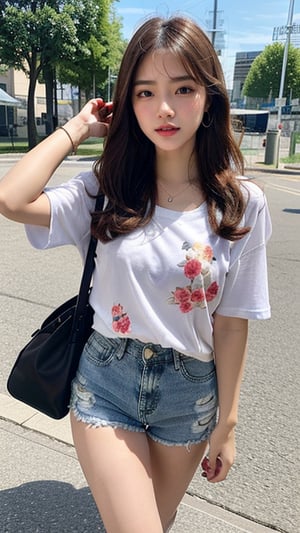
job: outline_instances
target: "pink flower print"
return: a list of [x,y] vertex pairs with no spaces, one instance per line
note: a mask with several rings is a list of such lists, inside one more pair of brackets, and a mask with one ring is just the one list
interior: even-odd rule
[[189,289],[190,288],[176,288],[176,289],[173,294],[174,294],[175,301],[176,303],[180,303],[188,301],[190,301],[191,297],[191,293]]
[[203,244],[199,242],[192,244],[185,240],[181,249],[186,251],[184,259],[177,264],[178,267],[183,268],[184,276],[189,280],[188,284],[183,287],[176,287],[175,291],[172,291],[171,295],[168,299],[168,303],[178,305],[181,313],[188,313],[194,309],[199,308],[203,309],[207,307],[207,303],[213,300],[217,295],[219,288],[218,283],[212,281],[214,271],[213,262],[215,260],[212,247],[208,244]]
[[203,289],[201,288],[194,290],[191,295],[191,301],[196,303],[197,302],[203,302],[205,299],[205,293]]
[[112,316],[114,317],[118,317],[122,315],[123,311],[123,305],[122,307],[119,303],[118,305],[114,305],[112,308]]
[[211,283],[211,284],[207,289],[205,293],[206,299],[208,302],[213,300],[216,296],[218,292],[219,288],[218,284],[215,281]]
[[192,305],[191,301],[184,301],[179,304],[179,308],[182,313],[186,313],[190,312],[193,308],[193,303]]
[[201,273],[201,269],[202,267],[201,262],[196,259],[190,259],[185,263],[184,268],[184,273],[186,277],[190,279],[194,279],[196,277]]
[[203,251],[203,257],[206,261],[211,262],[213,258],[213,251],[211,247],[212,246],[206,245]]
[[118,305],[114,305],[112,308],[112,315],[113,319],[112,324],[112,328],[116,333],[120,333],[125,334],[129,333],[131,329],[131,323],[128,315],[124,310],[123,306],[119,304]]

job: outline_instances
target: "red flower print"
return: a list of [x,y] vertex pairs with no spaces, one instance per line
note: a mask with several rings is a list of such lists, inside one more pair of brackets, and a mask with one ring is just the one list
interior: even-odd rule
[[119,332],[119,328],[118,321],[113,321],[112,324],[113,332],[114,330],[117,334]]
[[191,302],[190,301],[180,302],[179,308],[182,313],[186,313],[190,312],[193,308],[193,306]]
[[191,297],[191,293],[189,289],[187,288],[176,288],[176,289],[173,294],[174,294],[174,296],[176,303],[179,303],[189,301]]
[[116,333],[120,333],[125,334],[129,333],[131,328],[131,323],[127,313],[123,311],[125,310],[124,309],[122,305],[118,304],[119,305],[114,305],[112,308],[112,315],[113,319],[112,324],[112,328]]
[[205,293],[206,299],[208,302],[213,300],[216,296],[218,292],[219,288],[218,284],[215,281],[211,283],[211,284],[207,289]]
[[191,295],[191,301],[194,302],[200,302],[204,301],[205,297],[205,293],[203,289],[201,288],[194,290]]
[[182,313],[188,313],[195,309],[203,309],[207,307],[207,303],[213,300],[219,291],[219,287],[216,281],[212,281],[214,274],[214,268],[213,261],[217,261],[214,256],[212,247],[208,244],[204,244],[200,242],[196,242],[193,244],[185,240],[182,245],[182,250],[185,250],[185,258],[177,263],[178,268],[183,268],[184,275],[189,281],[182,284],[186,286],[177,286],[168,299],[168,303],[177,305]]
[[129,333],[131,324],[130,321],[130,320],[127,314],[125,314],[117,321],[118,327],[118,331],[122,333],[123,334]]
[[192,279],[193,279],[198,276],[201,272],[201,270],[202,266],[200,261],[196,259],[190,259],[185,263],[184,268],[184,273],[187,278]]

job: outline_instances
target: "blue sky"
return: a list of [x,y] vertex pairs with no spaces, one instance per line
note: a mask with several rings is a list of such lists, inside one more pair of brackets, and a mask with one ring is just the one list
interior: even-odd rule
[[[221,60],[227,84],[231,88],[235,54],[240,51],[256,51],[262,50],[268,44],[272,43],[273,28],[279,26],[286,25],[288,16],[290,0],[218,0],[218,17],[224,21],[223,26],[225,33],[225,48],[222,52]],[[204,30],[210,29],[207,22],[214,7],[214,0],[174,0],[170,1],[152,0],[120,0],[115,3],[116,13],[123,18],[123,33],[125,38],[130,38],[132,34],[145,18],[154,15],[168,16],[174,14],[182,14],[193,17]],[[300,23],[300,0],[295,0],[293,22]]]

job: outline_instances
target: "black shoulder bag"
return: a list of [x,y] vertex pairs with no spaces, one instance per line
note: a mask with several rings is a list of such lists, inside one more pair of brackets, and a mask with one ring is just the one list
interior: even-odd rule
[[[91,236],[78,296],[73,297],[54,310],[44,321],[38,330],[33,333],[30,340],[20,352],[8,378],[7,389],[12,396],[54,419],[61,419],[68,414],[72,380],[75,376],[81,354],[84,346],[92,331],[93,311],[89,304],[90,286],[95,263],[97,240]],[[96,203],[96,210],[102,210],[104,198],[99,196]]]

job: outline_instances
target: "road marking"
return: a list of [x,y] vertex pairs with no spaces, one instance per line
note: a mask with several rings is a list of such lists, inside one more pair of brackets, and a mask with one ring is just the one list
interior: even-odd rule
[[286,192],[293,195],[300,196],[300,191],[298,191],[298,190],[283,186],[280,186],[273,183],[268,183],[267,182],[266,187],[270,187],[281,191]]

